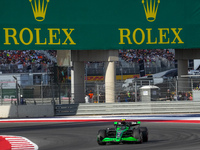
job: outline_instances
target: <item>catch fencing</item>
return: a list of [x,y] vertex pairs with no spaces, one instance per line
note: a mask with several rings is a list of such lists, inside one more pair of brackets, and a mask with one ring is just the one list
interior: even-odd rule
[[[157,91],[151,94],[157,96],[157,99],[151,99],[150,101],[192,101],[190,102],[196,101],[200,101],[200,78],[188,78],[184,79],[170,78],[158,78],[156,79],[150,78],[142,79],[131,79],[127,81],[120,82],[116,82],[115,95],[116,99],[115,100],[116,103],[121,102],[143,102],[142,96],[146,92],[141,90],[142,87],[147,86],[155,86],[157,89]],[[61,83],[57,84],[45,84],[25,86],[16,85],[16,88],[11,89],[3,88],[1,83],[0,90],[0,103],[1,105],[13,103],[23,103],[23,99],[26,103],[24,104],[48,104],[52,103],[59,104],[73,104],[77,101],[73,97],[74,93],[71,93],[71,84]],[[85,95],[91,92],[94,94],[93,99],[90,103],[105,103],[105,86],[104,82],[91,82],[87,81],[89,82],[85,82]],[[79,86],[78,84],[74,86]]]

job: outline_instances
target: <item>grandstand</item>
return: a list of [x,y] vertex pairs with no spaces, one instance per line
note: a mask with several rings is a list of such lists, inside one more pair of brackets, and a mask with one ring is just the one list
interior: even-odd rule
[[2,74],[7,73],[30,73],[47,72],[49,66],[57,62],[55,55],[51,56],[48,52],[40,50],[41,51],[35,50],[23,50],[19,51],[15,50],[1,50],[0,53],[0,71]]
[[[174,50],[162,50],[158,49],[154,50],[135,50],[132,49],[128,50],[119,50],[119,62],[116,62],[116,75],[132,75],[139,74],[139,61],[140,59],[144,60],[144,66],[146,74],[153,74],[174,68],[175,68],[174,54]],[[7,73],[31,73],[48,72],[48,68],[57,62],[56,58],[57,52],[56,50],[50,50],[46,51],[40,50],[41,51],[35,50],[22,50],[20,51],[14,50],[0,51],[0,71],[2,74]],[[103,62],[87,62],[86,64],[87,76],[103,76],[104,74]],[[70,69],[68,69],[69,73],[70,76]]]

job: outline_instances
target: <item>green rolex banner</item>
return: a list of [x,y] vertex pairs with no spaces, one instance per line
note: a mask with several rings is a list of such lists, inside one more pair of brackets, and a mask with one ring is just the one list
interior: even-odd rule
[[61,49],[76,50],[91,50],[126,49],[161,49],[170,48],[179,49],[200,48],[200,0],[0,0],[0,49],[7,50],[46,49],[53,49],[57,50]]

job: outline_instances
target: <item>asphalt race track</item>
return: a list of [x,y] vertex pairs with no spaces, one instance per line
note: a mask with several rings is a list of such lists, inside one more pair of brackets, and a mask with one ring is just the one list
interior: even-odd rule
[[148,127],[149,131],[149,142],[141,144],[122,144],[116,145],[112,144],[108,144],[104,146],[99,146],[96,141],[96,137],[98,129],[103,129],[107,127],[114,127],[112,122],[79,122],[75,123],[0,123],[0,135],[9,135],[22,136],[27,138],[38,145],[39,150],[81,150],[112,150],[110,149],[119,150],[131,150],[135,149],[148,150],[196,150],[200,148],[200,124],[165,123],[141,123],[142,126]]

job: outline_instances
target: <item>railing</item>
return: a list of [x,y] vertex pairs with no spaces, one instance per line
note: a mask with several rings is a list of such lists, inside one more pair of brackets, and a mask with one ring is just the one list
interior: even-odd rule
[[[165,60],[167,61],[149,62],[144,62],[144,69],[146,74],[153,74],[164,71],[171,69],[174,69],[175,67],[174,63],[171,61]],[[116,74],[118,75],[125,74],[123,75],[130,74],[139,74],[140,70],[139,69],[139,64],[136,62],[130,62],[132,63],[125,62],[123,62],[127,64],[124,66],[123,67],[122,62],[116,62]],[[87,64],[85,69],[88,75],[104,75],[104,64],[102,63],[90,63],[89,65]]]
[[[32,64],[28,65],[18,64],[10,64],[2,65],[1,63],[0,67],[0,71],[2,74],[9,73],[44,73],[49,71],[49,67],[53,67],[53,65],[49,64]],[[131,65],[127,67],[122,67],[118,65],[116,65],[116,74],[119,75],[135,74],[139,74],[140,70],[139,69],[139,64],[137,63],[133,64],[135,65]],[[150,63],[150,65],[146,65],[146,63],[144,67],[146,75],[147,74],[152,74],[167,70],[175,68],[174,67],[174,65],[170,66],[162,66],[162,67],[153,63]],[[91,68],[93,67],[88,68],[86,67],[85,69],[87,73],[87,75],[94,75],[92,76],[99,75],[104,75],[104,67],[98,68]],[[71,68],[69,68],[68,71],[68,75],[71,75]]]
[[48,67],[52,66],[51,65],[45,64],[29,64],[31,65],[25,64],[1,64],[0,67],[0,72],[5,74],[6,73],[37,73],[46,72],[48,71]]

